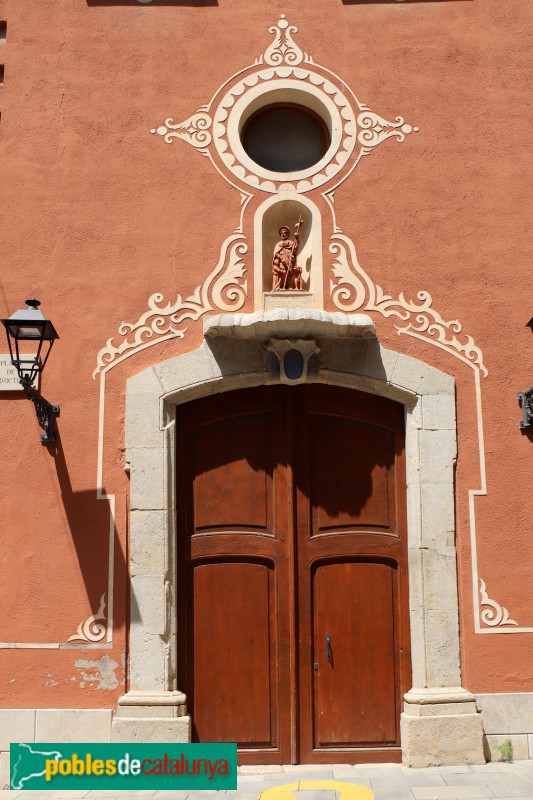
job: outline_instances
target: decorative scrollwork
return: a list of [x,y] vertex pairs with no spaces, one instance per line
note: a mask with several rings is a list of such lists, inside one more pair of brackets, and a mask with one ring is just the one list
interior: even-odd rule
[[175,125],[172,118],[167,119],[164,125],[151,129],[151,133],[163,136],[165,141],[170,144],[174,138],[180,138],[197,148],[204,148],[210,145],[212,138],[209,130],[212,124],[212,119],[206,112],[198,112],[181,123]]
[[430,342],[476,366],[486,376],[488,371],[483,363],[483,355],[471,336],[465,334],[462,342],[455,334],[462,333],[462,326],[458,320],[446,321],[432,306],[432,297],[428,291],[419,291],[416,296],[417,301],[407,300],[402,292],[396,300],[391,295],[385,294],[380,286],[375,284],[359,264],[353,241],[343,234],[337,233],[331,237],[330,252],[336,256],[332,269],[336,282],[330,281],[330,289],[333,302],[342,311],[352,313],[358,310],[373,311],[379,313],[385,317],[396,317],[408,324],[395,326],[399,334],[407,334]]
[[[348,313],[352,313],[364,307],[367,295],[373,291],[373,284],[358,263],[354,243],[347,237],[342,236],[342,241],[336,241],[340,236],[333,235],[329,249],[336,257],[331,270],[338,282],[330,281],[330,290],[333,301],[340,310]],[[348,255],[348,250],[350,254],[350,261]]]
[[[294,67],[281,66],[259,70],[231,85],[220,101],[213,115],[213,146],[224,165],[239,180],[256,189],[274,194],[281,188],[291,188],[303,193],[331,181],[347,164],[357,145],[355,112],[345,93],[328,78],[304,67]],[[271,172],[267,177],[261,170],[257,172],[251,160],[242,158],[243,152],[235,136],[230,135],[230,118],[237,103],[241,101],[246,92],[255,87],[267,85],[272,81],[281,79],[303,84],[311,84],[315,93],[323,98],[323,102],[333,104],[340,125],[343,129],[343,134],[339,139],[336,150],[329,152],[328,159],[320,160],[321,167],[312,175],[296,180],[294,184],[287,183],[286,176]]]
[[148,310],[134,323],[122,322],[118,329],[119,335],[125,338],[116,344],[112,337],[97,354],[97,366],[93,374],[94,379],[102,369],[121,357],[127,357],[140,350],[167,339],[184,337],[186,329],[179,326],[186,320],[197,320],[204,314],[215,309],[226,311],[238,311],[244,303],[247,295],[247,281],[242,279],[246,269],[241,257],[247,252],[248,248],[244,235],[239,232],[231,235],[222,244],[219,261],[214,269],[203,284],[198,286],[192,295],[184,300],[178,293],[175,302],[161,305],[165,297],[159,293],[153,294],[148,301]]
[[101,598],[98,612],[92,615],[86,620],[78,626],[77,633],[69,637],[68,642],[75,641],[82,641],[95,643],[101,641],[105,636],[107,632],[107,620],[104,612],[106,605],[104,592]]
[[[277,23],[268,29],[275,36],[264,52],[253,64],[238,71],[220,86],[207,104],[203,105],[187,121],[177,124],[169,117],[162,126],[151,128],[151,133],[161,135],[168,144],[178,137],[194,146],[203,155],[209,158],[215,168],[227,182],[235,188],[235,181],[269,193],[277,193],[280,189],[306,193],[326,184],[338,186],[358,164],[362,156],[369,154],[379,144],[392,136],[402,142],[410,132],[419,130],[404,122],[400,115],[391,123],[362,104],[339,76],[315,63],[295,42],[292,35],[299,29],[287,21],[285,14],[281,14]],[[326,153],[313,167],[295,172],[292,183],[285,174],[265,169],[254,163],[243,148],[240,134],[245,109],[257,101],[258,93],[266,98],[266,83],[284,81],[293,89],[300,83],[303,91],[318,98],[323,106],[329,109],[332,129],[336,132]]]
[[483,623],[490,627],[494,627],[508,625],[516,626],[519,624],[510,618],[508,610],[489,598],[486,589],[486,584],[480,577],[480,582],[481,606],[487,606],[481,613],[481,619]]
[[[182,307],[183,303],[181,295],[178,295],[175,303],[170,303],[164,306],[159,305],[165,297],[158,292],[149,297],[148,304],[148,310],[134,323],[122,322],[118,329],[119,335],[125,338],[116,345],[113,337],[108,340],[104,348],[100,350],[97,356],[97,366],[93,374],[93,379],[106,366],[125,354],[136,352],[147,344],[149,340],[153,339],[177,337],[182,338],[185,334],[184,330],[178,329],[172,322],[173,317]],[[133,336],[128,337],[131,332]]]
[[413,132],[417,132],[418,128],[405,123],[404,118],[396,115],[395,122],[389,122],[379,115],[369,109],[364,105],[362,112],[358,115],[357,124],[360,130],[357,137],[358,143],[365,147],[372,148],[378,145],[388,138],[395,137],[400,141],[404,141],[405,136]]
[[212,296],[214,304],[223,311],[231,312],[241,308],[245,301],[246,297],[246,282],[243,284],[239,282],[244,273],[244,269],[241,256],[245,255],[248,249],[247,244],[243,241],[239,241],[231,247],[227,266],[222,275],[215,281],[212,291]]
[[482,352],[470,335],[463,334],[466,341],[462,342],[454,335],[448,336],[446,332],[448,330],[454,333],[462,333],[462,325],[456,320],[447,322],[431,307],[432,301],[431,295],[427,292],[421,292],[417,294],[418,299],[425,298],[421,306],[405,301],[403,293],[398,296],[402,304],[412,312],[424,312],[415,314],[415,325],[411,322],[405,327],[396,326],[399,333],[406,333],[410,335],[416,335],[420,338],[430,339],[440,344],[446,349],[452,349],[463,355],[467,361],[477,365],[486,378],[488,371],[484,365]]
[[285,14],[281,14],[277,25],[269,27],[269,32],[275,35],[275,39],[267,49],[264,54],[264,62],[272,66],[278,66],[285,63],[291,66],[295,66],[301,63],[304,57],[304,53],[295,43],[292,38],[291,33],[296,33],[298,30],[296,26],[290,26],[285,18]]
[[44,432],[41,436],[41,441],[43,444],[56,441],[57,437],[57,433],[55,423],[55,419],[59,415],[60,409],[58,405],[54,405],[48,402],[32,384],[31,378],[25,377],[20,379],[25,396],[33,402],[38,422]]

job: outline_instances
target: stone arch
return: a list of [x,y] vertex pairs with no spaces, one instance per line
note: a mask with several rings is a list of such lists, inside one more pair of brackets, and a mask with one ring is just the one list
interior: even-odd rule
[[204,319],[205,342],[197,349],[147,368],[127,382],[126,443],[131,475],[131,530],[130,553],[131,597],[129,692],[121,699],[113,724],[114,740],[187,741],[191,733],[185,698],[176,685],[175,452],[175,406],[217,392],[280,382],[266,349],[271,339],[315,341],[318,351],[318,370],[306,380],[351,388],[387,397],[404,404],[406,424],[407,506],[410,612],[413,679],[401,719],[403,762],[412,766],[445,763],[484,763],[481,720],[473,697],[461,686],[456,557],[454,538],[454,465],[456,456],[455,387],[452,377],[412,357],[382,348],[376,338],[372,321],[365,315],[330,314],[312,309],[278,309],[252,314],[212,316]]

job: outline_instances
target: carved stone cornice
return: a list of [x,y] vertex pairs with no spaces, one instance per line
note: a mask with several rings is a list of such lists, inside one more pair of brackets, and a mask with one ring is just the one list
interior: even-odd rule
[[204,318],[204,338],[211,339],[218,337],[260,340],[302,338],[325,339],[339,338],[364,339],[376,339],[375,327],[371,318],[364,314],[346,314],[339,312],[331,313],[316,309],[308,308],[289,309],[285,308],[277,308],[265,311],[258,311],[247,314],[226,314],[210,315]]

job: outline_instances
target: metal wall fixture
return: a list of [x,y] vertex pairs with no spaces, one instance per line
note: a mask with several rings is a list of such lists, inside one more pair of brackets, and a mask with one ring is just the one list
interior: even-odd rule
[[533,387],[524,392],[519,392],[518,395],[519,402],[522,412],[522,419],[520,422],[520,428],[523,429],[533,426]]
[[[523,392],[519,392],[518,395],[519,404],[522,411],[522,419],[520,422],[520,428],[523,429],[533,426],[533,387],[528,390]],[[525,325],[533,331],[533,316]]]
[[[55,442],[57,438],[55,419],[60,413],[59,406],[49,403],[33,385],[44,369],[54,342],[59,337],[53,325],[39,310],[40,302],[34,298],[26,300],[27,307],[17,311],[8,318],[0,320],[6,329],[11,360],[18,373],[19,379],[26,397],[34,403],[38,422],[44,432],[41,436],[41,443]],[[31,346],[37,351],[29,353],[25,349]]]

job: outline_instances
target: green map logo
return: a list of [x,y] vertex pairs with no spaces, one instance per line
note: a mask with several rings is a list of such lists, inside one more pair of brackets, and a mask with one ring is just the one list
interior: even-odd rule
[[14,790],[58,790],[101,789],[105,790],[150,789],[199,789],[224,790],[237,788],[237,744],[85,744],[44,743],[40,744],[21,743],[10,745],[10,760],[11,764],[10,787]]
[[51,760],[58,761],[63,755],[57,751],[46,750],[40,745],[21,744],[15,745],[12,744],[10,748],[11,775],[10,782],[10,788],[20,790],[29,788],[25,783],[34,778],[42,778],[46,773],[46,763]]

